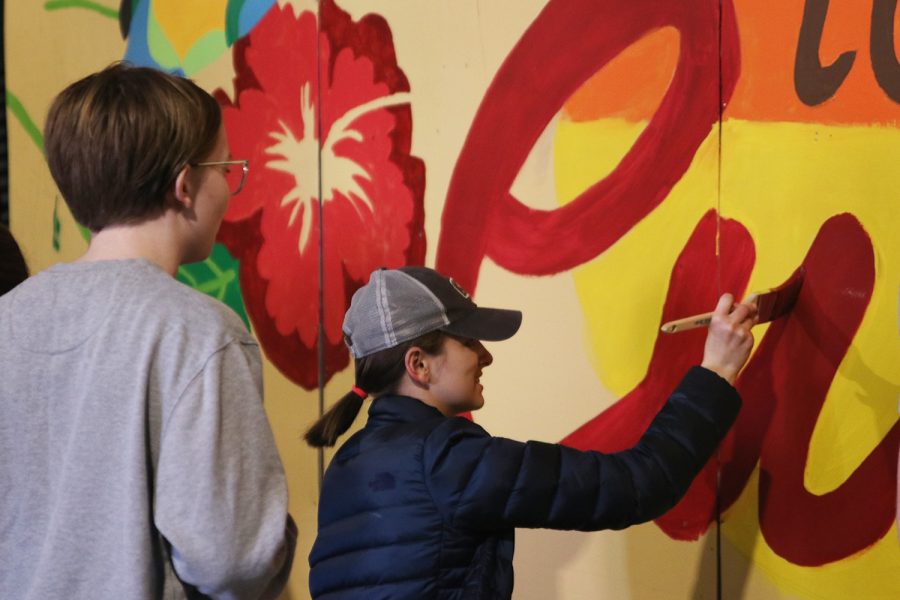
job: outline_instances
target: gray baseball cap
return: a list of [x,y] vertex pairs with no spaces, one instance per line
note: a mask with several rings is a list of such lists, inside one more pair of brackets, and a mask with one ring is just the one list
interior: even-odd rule
[[438,330],[463,337],[487,341],[499,341],[512,337],[520,327],[522,316],[521,311],[478,307],[471,299],[468,293],[452,280],[429,268],[415,266],[396,269],[380,269],[373,272],[368,283],[355,292],[343,323],[345,340],[353,357],[360,358],[416,338],[427,333]]

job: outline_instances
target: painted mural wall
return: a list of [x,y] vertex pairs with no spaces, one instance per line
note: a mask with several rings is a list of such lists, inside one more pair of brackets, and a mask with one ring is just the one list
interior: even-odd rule
[[287,598],[306,598],[307,554],[314,538],[320,456],[300,443],[303,430],[353,382],[339,328],[350,295],[378,265],[427,264],[452,275],[484,305],[519,307],[526,313],[521,331],[514,339],[491,347],[495,362],[483,377],[488,405],[473,417],[494,434],[614,452],[633,443],[686,369],[702,356],[703,332],[662,335],[661,322],[710,309],[723,290],[739,295],[778,286],[802,265],[805,279],[791,314],[756,330],[757,347],[737,385],[746,403],[734,429],[681,504],[655,522],[621,532],[581,533],[519,531],[515,598],[749,598],[900,598],[900,551],[895,522],[900,382],[898,198],[900,194],[900,84],[896,0],[691,0],[319,0],[51,0],[5,3],[12,227],[34,272],[79,255],[88,243],[60,200],[42,159],[41,126],[51,99],[65,84],[120,58],[191,76],[220,100],[233,156],[251,161],[246,189],[230,203],[214,254],[206,262],[181,268],[179,279],[226,302],[242,315],[264,348],[267,408],[286,467],[301,540]]

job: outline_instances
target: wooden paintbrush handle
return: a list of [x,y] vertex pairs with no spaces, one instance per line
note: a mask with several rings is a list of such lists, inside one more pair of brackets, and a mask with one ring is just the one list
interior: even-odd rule
[[667,333],[673,333],[706,326],[710,324],[713,313],[709,312],[663,323],[661,327],[661,331]]

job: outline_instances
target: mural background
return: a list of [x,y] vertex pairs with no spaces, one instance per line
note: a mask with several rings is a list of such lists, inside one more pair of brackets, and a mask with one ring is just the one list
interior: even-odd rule
[[[301,540],[287,598],[307,598],[305,557],[314,538],[319,456],[300,442],[303,430],[352,384],[338,331],[346,300],[376,266],[423,263],[454,274],[485,305],[520,307],[526,316],[516,338],[490,347],[496,361],[483,377],[488,403],[474,418],[495,434],[611,450],[628,444],[687,365],[699,360],[703,333],[657,336],[663,320],[709,309],[719,291],[745,292],[779,285],[802,263],[808,274],[792,316],[756,330],[757,349],[738,385],[746,401],[737,429],[682,504],[655,524],[594,534],[520,530],[516,558],[516,598],[716,598],[828,598],[900,596],[900,551],[894,522],[900,385],[897,292],[900,279],[900,243],[896,231],[899,72],[894,1],[698,1],[689,5],[659,0],[313,1],[56,0],[5,4],[6,63],[10,159],[10,222],[33,271],[79,256],[87,242],[58,197],[41,156],[40,128],[51,99],[66,83],[121,58],[187,74],[218,95],[235,157],[252,159],[247,189],[231,203],[214,257],[180,272],[181,279],[227,302],[243,315],[264,346],[267,408],[286,467]],[[720,473],[721,537],[717,539],[715,482]]]

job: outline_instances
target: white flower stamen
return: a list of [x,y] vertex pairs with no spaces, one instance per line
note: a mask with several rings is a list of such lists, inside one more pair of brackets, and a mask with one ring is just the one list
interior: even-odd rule
[[[280,207],[291,206],[289,226],[293,225],[299,215],[302,221],[297,250],[302,254],[309,245],[318,191],[315,186],[318,176],[315,168],[318,164],[315,124],[315,108],[310,97],[310,83],[305,83],[300,90],[300,111],[306,134],[302,139],[298,139],[284,121],[279,120],[281,131],[270,132],[270,137],[276,142],[264,150],[266,154],[276,157],[266,162],[268,168],[288,173],[294,177],[294,186],[281,198]],[[410,95],[406,92],[380,97],[355,107],[348,111],[333,123],[322,146],[321,155],[322,164],[328,169],[327,176],[323,167],[322,179],[332,182],[323,187],[323,204],[333,199],[335,192],[339,192],[350,201],[359,216],[363,217],[362,206],[371,214],[374,210],[373,202],[360,185],[363,180],[371,182],[373,175],[355,160],[336,155],[333,148],[341,141],[351,139],[360,142],[364,141],[363,133],[351,126],[360,116],[375,110],[408,103]]]

